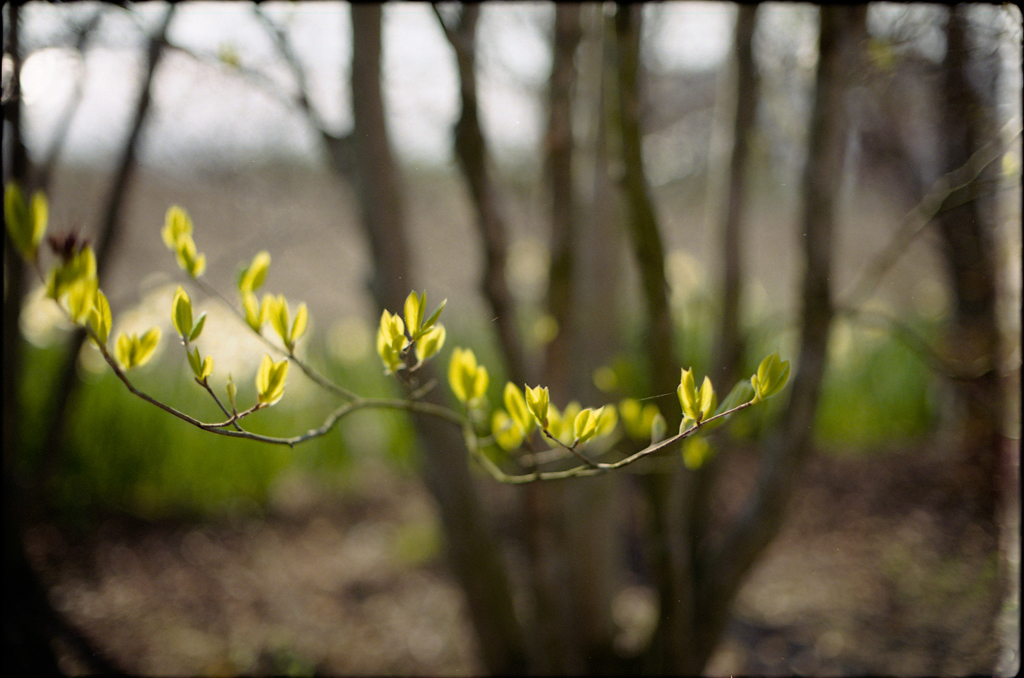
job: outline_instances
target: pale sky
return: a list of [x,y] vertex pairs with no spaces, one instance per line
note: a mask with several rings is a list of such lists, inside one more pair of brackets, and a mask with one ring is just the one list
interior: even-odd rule
[[[310,159],[320,152],[319,141],[294,109],[214,61],[202,64],[180,53],[168,52],[158,75],[155,103],[142,156],[144,163],[173,167],[201,154],[232,160],[285,152]],[[112,153],[121,146],[141,76],[142,27],[151,31],[166,9],[161,3],[143,3],[128,13],[108,8],[82,59],[72,50],[58,47],[36,51],[25,61],[22,80],[26,107],[27,139],[32,153],[40,153],[51,141],[65,106],[81,81],[83,95],[70,131],[63,157],[76,162]],[[459,110],[454,58],[429,4],[399,3],[385,6],[384,80],[390,127],[399,157],[409,164],[439,164],[450,159],[451,131]],[[554,11],[550,3],[505,3],[486,5],[480,23],[479,83],[484,128],[499,160],[536,155],[544,123],[542,100],[551,61],[546,36]],[[266,3],[263,10],[286,28],[292,47],[306,67],[311,99],[323,119],[336,132],[348,131],[351,121],[348,82],[351,34],[346,3]],[[294,82],[248,3],[193,2],[179,6],[168,35],[173,43],[211,57],[227,46],[234,50],[244,66],[266,73],[285,95],[294,92]],[[714,67],[729,52],[735,8],[724,2],[666,3],[655,8],[657,21],[647,21],[647,55],[652,68],[675,69]],[[88,16],[97,9],[94,2],[70,6],[30,3],[24,6],[24,43],[30,47],[57,43],[66,20]]]

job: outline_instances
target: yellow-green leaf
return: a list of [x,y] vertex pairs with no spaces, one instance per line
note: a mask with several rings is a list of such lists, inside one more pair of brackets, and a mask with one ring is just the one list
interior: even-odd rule
[[449,383],[453,392],[461,402],[468,403],[481,397],[485,394],[489,379],[486,369],[482,366],[478,366],[475,355],[471,349],[457,348],[453,352],[449,367]]
[[307,306],[303,301],[299,306],[296,312],[296,316],[290,332],[288,344],[289,348],[293,347],[299,338],[301,338],[305,332],[308,324],[308,311]]
[[683,441],[682,450],[682,454],[685,466],[692,471],[698,469],[703,465],[710,455],[711,450],[711,446],[705,438],[696,435],[688,438]]
[[757,402],[768,398],[782,390],[788,381],[790,373],[790,361],[780,361],[778,354],[774,353],[765,358],[761,363],[756,374],[752,376],[751,383],[755,392],[754,401]]
[[192,308],[190,298],[183,288],[179,284],[173,298],[172,305],[172,322],[177,332],[181,337],[186,338],[191,335],[193,327]]
[[443,346],[446,338],[446,331],[444,325],[438,324],[422,333],[415,346],[417,361],[421,363],[429,359],[438,353]]
[[699,418],[699,408],[697,404],[697,396],[692,369],[685,369],[682,373],[679,387],[677,389],[677,395],[679,399],[684,417],[695,420]]
[[405,335],[405,325],[401,317],[396,314],[392,314],[385,309],[382,314],[380,326],[388,343],[400,350],[405,347],[406,342]]
[[525,398],[527,406],[539,426],[543,429],[548,427],[549,422],[549,418],[550,397],[548,388],[539,386],[532,388],[525,386]]
[[154,327],[141,337],[134,333],[130,337],[123,333],[119,336],[115,346],[115,357],[122,366],[127,369],[143,365],[151,358],[158,344],[160,336],[159,328]]
[[699,390],[695,387],[692,369],[682,370],[680,385],[677,389],[677,393],[685,418],[698,422],[708,417],[713,410],[717,402],[713,387],[708,376],[704,380]]
[[529,434],[533,430],[537,423],[528,406],[522,392],[516,385],[511,382],[507,382],[503,394],[503,400],[508,413],[515,422],[522,430],[524,435]]
[[213,366],[212,356],[207,356],[203,362],[202,368],[200,372],[199,379],[205,382],[208,377],[212,374]]
[[287,343],[289,332],[289,313],[287,303],[283,295],[277,295],[277,297],[270,297],[268,304],[268,318],[272,326],[284,343]]
[[15,182],[9,182],[5,189],[4,206],[7,229],[12,242],[24,258],[30,261],[36,258],[38,247],[44,236],[48,219],[48,207],[45,195],[39,190],[34,194],[30,205],[26,204],[25,197],[20,185]]
[[102,291],[97,288],[93,307],[89,314],[89,322],[92,329],[99,340],[99,343],[105,345],[108,339],[112,324],[112,316],[109,303]]
[[152,356],[159,342],[161,332],[158,327],[154,327],[145,333],[138,341],[138,347],[135,353],[135,364],[139,366],[144,365]]
[[84,323],[94,307],[98,285],[97,278],[80,278],[68,287],[68,308],[74,323]]
[[196,321],[189,337],[189,341],[192,342],[196,341],[200,335],[203,329],[205,322],[206,317],[206,313],[202,313]]
[[267,297],[265,296],[263,305],[259,303],[255,295],[251,292],[248,292],[243,295],[243,308],[246,322],[255,332],[259,333],[266,319]]
[[114,356],[117,361],[126,369],[130,369],[134,365],[133,358],[133,343],[132,339],[122,332],[115,343]]
[[519,425],[509,415],[506,411],[497,408],[492,415],[492,433],[498,445],[505,451],[510,451],[518,448],[523,442],[524,436],[523,432]]
[[377,351],[385,367],[385,374],[391,374],[397,372],[402,366],[402,362],[398,353],[392,347],[383,329],[382,327],[378,329],[376,344]]
[[614,430],[618,420],[617,409],[613,406],[603,406],[596,412],[597,426],[596,436],[602,436],[609,435]]
[[226,390],[229,402],[231,405],[233,412],[237,410],[236,400],[237,394],[237,388],[230,373],[229,373],[226,385]]
[[35,192],[31,201],[30,208],[31,240],[30,241],[31,251],[34,253],[43,239],[48,223],[48,203],[45,194],[41,191]]
[[404,310],[405,324],[408,329],[410,336],[414,339],[418,338],[418,334],[420,330],[424,316],[425,309],[426,293],[419,295],[413,290],[408,296],[404,305]]
[[573,431],[573,435],[575,439],[582,443],[587,441],[595,436],[597,431],[597,418],[594,411],[590,407],[580,411],[574,418]]
[[252,292],[257,291],[264,283],[271,261],[271,257],[268,251],[262,251],[256,254],[249,267],[244,270],[238,281],[238,287],[241,293]]
[[[437,308],[423,324],[421,328],[421,332],[430,328],[437,322],[442,311],[446,304],[447,298],[441,302]],[[425,291],[424,293],[424,305],[425,303]]]
[[165,224],[161,232],[162,237],[165,244],[170,250],[177,250],[179,242],[183,236],[191,236],[193,229],[192,221],[186,211],[182,208],[176,205],[172,205],[167,211],[165,217]]
[[196,246],[190,234],[185,233],[178,236],[176,244],[176,256],[179,266],[189,274],[192,278],[197,278],[201,276],[205,270],[206,262],[205,255],[197,252]]
[[266,406],[275,404],[283,395],[286,377],[289,363],[286,359],[275,364],[269,355],[265,355],[257,372],[256,383],[259,403]]
[[186,352],[191,367],[196,377],[199,378],[202,367],[202,360],[200,356],[198,347],[191,353]]

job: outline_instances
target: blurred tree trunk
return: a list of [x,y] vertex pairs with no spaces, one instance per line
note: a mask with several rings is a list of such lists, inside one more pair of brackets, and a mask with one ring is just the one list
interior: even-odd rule
[[[56,657],[50,643],[53,634],[52,611],[39,578],[29,563],[23,542],[24,530],[25,493],[21,476],[24,472],[21,427],[21,391],[24,343],[19,327],[19,319],[26,288],[26,272],[24,264],[8,235],[5,218],[4,235],[3,360],[2,380],[3,384],[4,566],[3,661],[4,672],[10,674],[59,674]],[[33,187],[28,185],[29,163],[22,135],[20,81],[22,58],[20,43],[20,8],[15,2],[6,5],[7,41],[3,56],[10,56],[12,70],[9,96],[3,107],[4,183],[15,181],[30,195]]]
[[[591,219],[580,219],[575,185],[574,166],[573,99],[579,75],[575,60],[583,37],[581,6],[557,3],[555,11],[552,69],[550,76],[546,166],[551,198],[551,258],[547,302],[548,312],[557,324],[558,333],[546,347],[544,378],[555,402],[563,405],[573,398],[587,405],[599,399],[590,377],[596,368],[609,360],[617,339],[617,321],[613,263],[620,255],[619,239],[605,231],[619,228],[603,209],[595,209]],[[563,599],[562,610],[568,620],[560,671],[578,673],[615,673],[614,632],[611,610],[618,563],[618,501],[623,479],[610,475],[578,483],[560,484],[542,488],[560,509],[557,551],[552,555],[561,561],[558,592]],[[599,82],[603,72],[599,61],[590,78]],[[599,87],[596,93],[600,107],[602,92]],[[607,181],[606,168],[602,166],[602,180]],[[602,140],[607,130],[602,126],[599,133]],[[599,42],[600,32],[591,39]]]
[[866,29],[866,6],[836,6],[823,6],[820,11],[819,56],[807,159],[803,175],[803,211],[800,227],[805,266],[802,287],[802,316],[800,332],[800,353],[791,384],[790,399],[778,432],[768,441],[754,491],[719,548],[711,553],[700,553],[695,563],[696,624],[695,665],[703,668],[717,645],[728,619],[730,607],[747,572],[779,530],[797,475],[810,451],[812,426],[827,358],[828,341],[833,315],[831,283],[833,236],[850,126],[846,97],[848,85],[860,65]]
[[[501,674],[522,673],[526,668],[526,652],[522,629],[514,613],[510,586],[493,533],[486,522],[473,486],[463,440],[450,423],[427,417],[413,417],[423,453],[422,471],[426,485],[437,503],[445,532],[447,552],[454,574],[462,586],[477,635],[482,662],[488,672]],[[371,288],[376,302],[384,308],[399,311],[409,290],[413,289],[399,182],[385,122],[381,84],[381,4],[351,4],[353,43],[352,86],[357,194],[376,269]],[[433,389],[423,399],[434,402],[444,402],[439,389]],[[424,381],[430,381],[429,371],[421,370]]]
[[[723,395],[727,393],[740,377],[743,370],[744,346],[741,317],[744,263],[743,250],[744,211],[748,201],[748,169],[756,127],[756,116],[759,99],[759,80],[753,54],[753,38],[756,25],[758,5],[739,5],[734,33],[734,57],[727,90],[722,96],[728,97],[732,110],[732,146],[727,167],[724,213],[721,218],[722,243],[721,316],[715,352],[711,365],[711,376]],[[689,539],[693,559],[704,548],[710,525],[714,490],[722,464],[724,449],[720,449],[694,473],[692,490],[688,498],[691,518]],[[713,202],[712,209],[719,207]]]
[[[617,121],[623,170],[623,188],[628,209],[627,229],[639,270],[646,315],[643,343],[647,351],[648,389],[656,395],[674,395],[679,379],[665,265],[665,254],[656,214],[642,160],[641,95],[641,44],[643,5],[618,4],[614,17],[618,100]],[[685,503],[681,501],[687,490],[690,478],[679,469],[668,473],[652,473],[643,478],[643,486],[650,508],[649,540],[650,558],[660,609],[659,620],[646,658],[648,671],[660,674],[697,673],[700,667],[694,664],[690,644],[693,637],[692,616],[692,579],[687,527],[689,516],[684,514]],[[670,435],[679,427],[681,416],[677,407],[661,407]]]
[[[164,53],[167,29],[174,15],[176,6],[171,4],[155,34],[147,41],[145,71],[133,112],[128,135],[114,167],[114,176],[108,191],[94,248],[98,274],[102,276],[123,229],[123,210],[132,181],[138,169],[138,153],[141,134],[147,121],[152,98],[152,87],[155,74]],[[82,385],[77,369],[78,358],[87,336],[83,328],[77,326],[68,342],[67,350],[62,352],[64,362],[58,373],[57,384],[53,390],[55,401],[51,406],[47,434],[43,448],[39,474],[36,483],[36,498],[33,503],[44,506],[44,495],[52,475],[60,465],[65,443],[66,424],[70,411],[70,404]]]
[[[951,357],[963,378],[958,383],[954,448],[958,455],[950,475],[950,495],[967,507],[971,515],[992,537],[997,534],[999,454],[1003,448],[1002,427],[1004,396],[999,370],[999,330],[997,312],[997,271],[995,247],[995,207],[983,197],[975,197],[942,212],[937,219],[943,254],[953,293],[953,312],[944,352]],[[971,47],[968,5],[958,5],[952,9],[946,29],[947,48],[941,79],[942,124],[938,139],[942,139],[943,173],[964,165],[970,156],[998,133],[994,118],[996,82],[999,66],[997,51],[982,46]],[[981,179],[994,179],[995,166],[988,167]]]
[[[69,404],[80,383],[75,366],[86,333],[78,329],[72,336],[53,391],[55,400],[49,407],[47,436],[42,449],[39,470],[27,486],[17,481],[24,471],[17,463],[24,452],[19,412],[23,343],[18,324],[26,284],[24,266],[7,238],[5,229],[5,268],[7,273],[4,302],[4,379],[5,565],[10,567],[4,627],[4,639],[11,651],[5,653],[5,666],[18,673],[55,673],[60,671],[50,643],[59,636],[90,670],[110,674],[120,674],[119,669],[53,607],[25,553],[22,532],[27,521],[36,517],[45,508],[45,491],[49,474],[59,462],[63,447]],[[101,272],[111,252],[121,225],[120,212],[129,183],[137,163],[135,159],[139,136],[149,108],[152,78],[161,56],[167,28],[175,10],[172,4],[148,45],[147,68],[128,137],[109,194],[96,249],[97,270]],[[3,111],[11,136],[11,179],[18,181],[29,192],[29,164],[21,136],[20,57],[18,42],[18,4],[9,4],[9,50],[14,58],[13,95]],[[49,170],[49,161],[38,179],[46,181]],[[95,17],[83,30],[82,37],[96,21]],[[51,152],[54,158],[59,150],[58,141]]]
[[738,377],[743,354],[743,345],[740,324],[744,260],[742,242],[742,230],[744,211],[747,201],[747,172],[753,139],[759,95],[757,70],[754,62],[752,45],[757,13],[757,5],[739,5],[735,29],[735,55],[731,88],[734,99],[732,145],[728,167],[728,185],[724,216],[721,224],[722,238],[722,300],[721,321],[715,357],[712,362],[714,379],[724,389],[729,389]]
[[516,320],[515,306],[507,284],[506,271],[508,240],[507,227],[499,206],[498,193],[493,178],[489,152],[480,124],[476,79],[476,28],[481,6],[474,4],[461,4],[457,21],[447,22],[438,14],[439,21],[455,53],[460,87],[461,112],[454,131],[455,154],[467,184],[477,215],[477,226],[485,259],[482,291],[493,313],[505,361],[506,373],[509,380],[517,384],[525,383],[530,376]]

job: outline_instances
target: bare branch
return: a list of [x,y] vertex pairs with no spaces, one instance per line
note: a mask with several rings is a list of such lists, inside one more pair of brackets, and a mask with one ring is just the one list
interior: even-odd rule
[[[961,166],[938,179],[918,204],[913,207],[902,219],[888,244],[864,270],[853,287],[844,306],[850,308],[858,308],[869,298],[886,273],[906,250],[910,244],[947,205],[947,201],[954,193],[973,184],[986,168],[1001,157],[1006,147],[1022,134],[1020,120],[1010,120],[995,138],[978,150]],[[1006,137],[1013,130],[1012,136]]]

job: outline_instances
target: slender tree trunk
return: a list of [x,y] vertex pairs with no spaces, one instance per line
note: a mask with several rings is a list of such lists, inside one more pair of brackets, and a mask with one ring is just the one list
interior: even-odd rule
[[[978,196],[941,213],[937,221],[942,246],[941,250],[953,291],[953,310],[945,353],[952,357],[964,378],[958,384],[954,448],[958,455],[950,475],[950,492],[992,536],[997,535],[999,454],[1003,448],[1002,425],[1004,395],[999,370],[999,328],[996,308],[998,272],[995,249],[994,204]],[[970,156],[998,133],[993,119],[995,84],[998,68],[997,54],[982,55],[983,47],[971,48],[967,5],[959,5],[952,9],[946,29],[947,47],[941,84],[944,113],[940,138],[943,144],[944,173],[964,165]],[[990,166],[981,176],[992,180],[996,168]]]
[[521,384],[531,377],[519,333],[513,299],[507,284],[506,271],[508,240],[507,227],[499,206],[498,191],[493,179],[490,156],[480,123],[476,81],[476,26],[481,6],[474,4],[462,4],[457,25],[451,26],[438,15],[442,27],[455,53],[460,86],[461,113],[454,130],[455,153],[477,212],[477,225],[485,258],[482,289],[494,316],[499,340],[505,359],[507,377],[514,383]]
[[[623,184],[629,214],[628,231],[639,270],[647,315],[644,341],[648,354],[649,389],[657,395],[674,394],[679,376],[675,354],[675,343],[664,264],[665,255],[657,218],[642,160],[640,35],[643,6],[622,4],[616,8],[615,27],[618,73],[618,119],[624,175]],[[658,594],[660,616],[647,658],[649,670],[655,673],[690,673],[700,669],[692,661],[692,593],[686,507],[683,498],[688,490],[689,477],[678,470],[670,473],[652,474],[644,478],[644,490],[651,505],[649,538],[653,571]],[[671,432],[678,428],[681,416],[677,407],[661,407]]]
[[[176,6],[171,4],[155,34],[149,39],[146,55],[146,69],[134,110],[129,133],[115,166],[115,173],[108,192],[95,245],[95,252],[98,274],[102,275],[123,229],[122,215],[130,185],[137,171],[139,141],[147,119],[152,99],[152,82],[164,52],[167,29],[174,15]],[[68,342],[67,350],[62,352],[64,363],[58,374],[57,385],[54,389],[55,401],[50,407],[49,428],[42,452],[42,465],[37,482],[36,505],[44,505],[43,498],[50,478],[61,463],[70,405],[81,386],[76,366],[81,349],[87,336],[83,328],[77,327]]]
[[[19,326],[20,313],[25,293],[25,266],[9,237],[5,221],[4,234],[3,363],[3,407],[4,537],[4,597],[3,632],[5,673],[52,674],[60,672],[50,642],[52,631],[49,616],[50,609],[41,583],[29,563],[23,541],[25,498],[19,465],[24,454],[21,431],[21,390],[24,346]],[[20,44],[20,7],[16,2],[5,6],[8,35],[3,55],[10,56],[12,69],[10,98],[3,107],[4,145],[4,184],[15,180],[28,192],[33,188],[27,185],[29,163],[22,136],[20,82],[22,59]]]
[[[488,672],[503,674],[524,672],[527,654],[522,631],[514,611],[510,587],[493,533],[486,521],[474,489],[462,438],[450,423],[427,417],[413,418],[423,451],[422,472],[426,484],[436,501],[444,528],[448,555],[454,573],[463,588],[479,642],[482,661]],[[353,38],[352,95],[355,130],[355,147],[358,197],[375,264],[375,276],[370,286],[376,302],[387,309],[399,310],[412,286],[400,186],[386,126],[380,81],[382,8],[380,4],[351,4]],[[444,400],[436,388],[424,398],[438,403]],[[430,370],[421,370],[424,380],[431,379]]]
[[[597,236],[595,220],[581,224],[575,191],[573,113],[574,85],[579,81],[575,58],[583,36],[580,5],[556,4],[552,69],[549,85],[549,115],[546,168],[551,192],[551,265],[548,290],[548,311],[559,327],[557,336],[546,346],[544,379],[556,403],[563,404],[574,398],[586,404],[599,401],[591,379],[594,369],[608,360],[616,340],[615,294],[608,294],[611,285],[605,281],[613,267],[594,268],[619,255],[620,249],[614,248],[615,239]],[[611,475],[579,483],[559,484],[546,489],[561,509],[559,520],[561,540],[552,556],[562,561],[562,580],[556,592],[563,598],[562,609],[567,621],[562,671],[587,674],[616,672],[614,646],[614,625],[611,618],[612,598],[618,564],[618,498],[622,479]],[[594,316],[581,323],[583,313]]]
[[[732,131],[732,146],[727,167],[725,207],[721,225],[722,237],[721,317],[711,375],[717,389],[725,395],[739,378],[743,365],[744,340],[740,320],[744,268],[743,245],[743,218],[749,194],[747,179],[759,97],[757,69],[753,58],[753,40],[758,5],[739,5],[734,35],[735,56],[727,95],[733,108]],[[720,450],[693,473],[692,490],[688,498],[691,518],[690,531],[691,556],[696,560],[705,543],[712,515],[712,496],[721,466],[724,450]]]
[[810,435],[827,357],[828,339],[833,315],[831,286],[833,234],[850,125],[844,98],[851,75],[856,73],[866,29],[866,5],[856,6],[823,6],[820,11],[819,57],[807,160],[803,176],[803,214],[799,225],[805,265],[802,287],[803,308],[800,335],[800,353],[790,390],[790,400],[778,433],[767,443],[764,462],[758,476],[755,489],[718,551],[702,555],[696,566],[696,664],[702,668],[714,650],[724,629],[735,594],[751,566],[778,532],[798,473],[810,450]]
[[744,263],[742,241],[743,212],[747,201],[747,172],[759,96],[757,70],[754,62],[752,45],[757,11],[757,5],[739,5],[735,30],[735,59],[732,89],[735,102],[731,152],[728,167],[728,186],[724,217],[721,225],[722,237],[722,311],[716,357],[713,362],[713,379],[724,389],[729,389],[738,377],[743,350],[740,320]]

